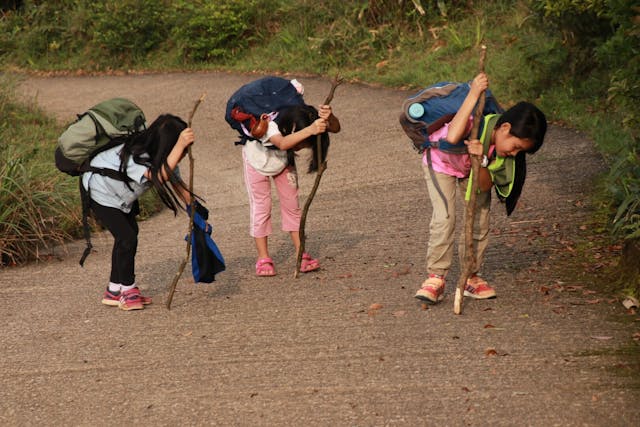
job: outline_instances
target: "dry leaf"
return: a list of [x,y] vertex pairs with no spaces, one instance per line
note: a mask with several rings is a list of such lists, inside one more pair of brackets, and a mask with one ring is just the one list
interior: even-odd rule
[[383,308],[383,305],[378,303],[374,303],[370,305],[369,310],[377,310]]
[[486,329],[491,328],[495,328],[495,326],[491,324],[487,324],[483,327]]
[[400,311],[396,311],[392,313],[393,316],[398,317],[404,316],[406,313],[405,311],[401,310]]
[[599,299],[595,299],[591,300],[587,300],[586,303],[589,304],[596,304],[600,303],[601,300]]
[[494,356],[498,355],[497,351],[495,349],[491,348],[490,348],[486,350],[485,351],[485,355],[488,356]]
[[591,336],[592,339],[601,340],[609,340],[613,338],[612,336]]
[[632,308],[638,308],[640,305],[637,299],[633,297],[626,297],[622,304],[628,310]]

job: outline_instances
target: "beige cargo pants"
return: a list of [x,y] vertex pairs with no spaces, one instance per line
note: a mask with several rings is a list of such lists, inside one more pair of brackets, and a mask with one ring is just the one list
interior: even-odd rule
[[[429,228],[429,238],[427,254],[427,273],[445,276],[450,269],[453,259],[453,253],[456,223],[456,200],[459,196],[466,206],[464,199],[468,182],[468,178],[463,179],[429,170],[429,166],[423,165],[423,169],[427,185],[428,192],[433,210]],[[474,224],[473,237],[476,262],[471,271],[476,274],[482,265],[485,251],[488,245],[489,223],[489,215],[491,203],[491,191],[478,193],[476,204],[476,212]],[[464,265],[464,255],[465,251],[464,238],[464,227],[461,227],[458,237],[458,251],[461,269]],[[433,183],[432,172],[440,189],[446,200],[446,204]]]

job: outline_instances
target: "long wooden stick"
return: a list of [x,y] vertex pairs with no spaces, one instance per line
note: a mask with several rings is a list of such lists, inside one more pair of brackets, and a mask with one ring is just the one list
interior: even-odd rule
[[[470,155],[472,168],[471,177],[471,192],[465,213],[465,263],[464,267],[461,271],[455,294],[454,305],[454,314],[462,314],[462,309],[465,285],[472,273],[476,262],[473,241],[473,230],[474,226],[477,194],[479,185],[479,181],[480,157],[476,155]],[[478,139],[479,127],[485,103],[485,92],[483,91],[479,98],[474,116],[470,139]],[[479,62],[479,72],[484,72],[486,53],[486,47],[483,44]]]
[[[191,208],[188,232],[188,237],[186,249],[186,255],[174,277],[172,282],[169,287],[169,293],[166,302],[167,309],[170,309],[177,283],[182,274],[189,259],[191,249],[191,245],[193,230],[195,210],[195,200],[193,196],[194,161],[192,153],[191,145],[189,145],[188,150],[189,168],[190,172],[188,189],[191,199]],[[198,107],[204,100],[205,95],[204,92],[196,102],[188,117],[187,127],[191,129],[193,117]]]
[[[305,229],[306,219],[309,208],[319,186],[322,175],[327,167],[326,159],[322,159],[322,153],[321,134],[318,134],[316,141],[316,151],[318,168],[313,187],[305,202],[301,215],[301,219],[299,231],[300,247],[297,254],[296,269],[294,274],[294,278],[298,278],[299,276],[305,245],[306,236],[305,235]],[[337,76],[332,81],[332,85],[329,93],[323,105],[329,105],[333,98],[337,87],[344,81]]]

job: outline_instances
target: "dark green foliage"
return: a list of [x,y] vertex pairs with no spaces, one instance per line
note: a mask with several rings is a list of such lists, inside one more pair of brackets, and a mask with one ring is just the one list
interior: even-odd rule
[[611,207],[614,212],[613,231],[626,238],[632,239],[640,237],[640,114],[637,107],[640,101],[640,7],[636,0],[590,0],[578,2],[568,0],[554,1],[534,1],[539,10],[544,11],[546,18],[545,22],[562,32],[565,51],[568,55],[568,71],[562,74],[570,77],[592,75],[588,78],[566,78],[578,97],[594,99],[594,108],[611,119],[619,118],[618,122],[626,136],[621,138],[602,148],[611,161],[611,171],[607,179],[611,196]]
[[146,56],[166,42],[172,26],[173,15],[169,9],[170,1],[147,0],[110,0],[103,2],[95,2],[91,7],[91,15],[92,27],[90,44],[94,47],[91,55],[97,62],[103,54],[114,61],[114,66],[134,64],[146,58]]
[[253,12],[257,2],[249,0],[241,1],[226,0],[214,2],[180,2],[176,7],[176,11],[179,17],[177,23],[173,29],[172,37],[183,57],[196,62],[227,58],[232,56],[242,49],[247,47],[251,38],[250,30],[255,24],[253,20]]

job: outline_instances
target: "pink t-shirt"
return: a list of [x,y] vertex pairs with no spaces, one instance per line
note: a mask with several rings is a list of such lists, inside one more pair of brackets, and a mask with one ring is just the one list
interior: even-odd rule
[[[446,153],[434,148],[430,149],[432,167],[434,171],[456,177],[461,178],[465,178],[469,176],[471,168],[471,162],[468,154],[454,154]],[[442,128],[429,135],[428,139],[432,142],[436,142],[447,137],[450,123],[446,123]],[[470,116],[466,132],[467,134],[470,130],[474,119]],[[423,155],[423,164],[428,166],[427,155],[426,149]]]

